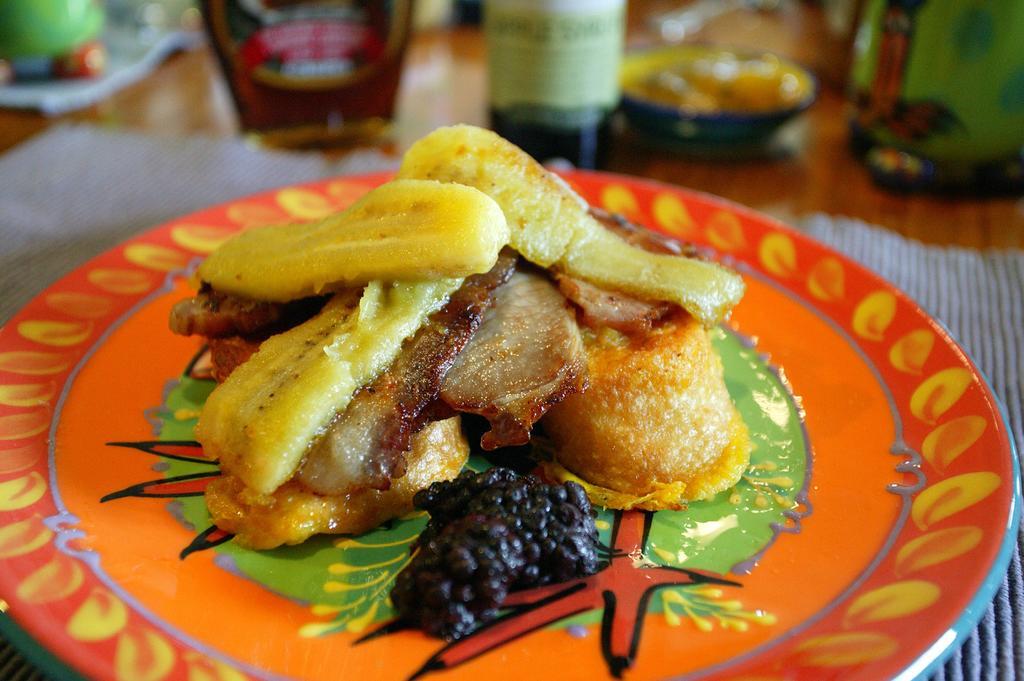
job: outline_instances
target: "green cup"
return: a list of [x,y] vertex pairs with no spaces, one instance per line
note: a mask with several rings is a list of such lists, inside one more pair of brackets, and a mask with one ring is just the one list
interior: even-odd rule
[[77,47],[96,38],[101,30],[104,22],[103,6],[99,0],[0,0],[0,58],[12,61],[39,58],[60,58],[73,52]]
[[1016,190],[1024,187],[1021,156],[1024,149],[1024,1],[1015,0],[870,0],[866,6],[855,43],[851,79],[857,108],[852,124],[856,147],[865,152],[868,164],[877,181],[891,186],[910,189],[954,185],[983,190]]

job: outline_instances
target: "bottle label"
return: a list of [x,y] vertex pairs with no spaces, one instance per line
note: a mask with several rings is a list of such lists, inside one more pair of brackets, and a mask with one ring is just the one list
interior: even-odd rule
[[595,123],[617,104],[619,96],[619,69],[624,33],[624,0],[561,1],[493,0],[485,4],[484,22],[487,39],[491,106],[520,120],[558,128],[571,129]]
[[383,60],[396,54],[403,43],[405,22],[391,20],[393,2],[367,2],[359,1],[320,3],[261,0],[224,0],[209,3],[209,21],[215,38],[233,46],[235,71],[261,84],[283,89],[302,90],[329,90],[371,74]]

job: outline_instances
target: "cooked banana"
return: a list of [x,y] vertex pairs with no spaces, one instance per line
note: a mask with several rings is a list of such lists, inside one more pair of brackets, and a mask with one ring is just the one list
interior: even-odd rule
[[337,294],[317,316],[300,325],[266,340],[249,360],[236,368],[209,396],[202,411],[195,435],[209,456],[219,458],[223,469],[257,493],[270,494],[293,475],[310,443],[349,402],[355,391],[375,379],[396,358],[404,340],[413,335],[429,315],[441,307],[463,280],[450,278],[418,283],[370,283],[360,297],[355,290]]
[[376,280],[424,280],[442,277],[463,277],[488,271],[495,263],[499,250],[508,243],[509,233],[503,213],[496,203],[484,193],[470,187],[419,180],[399,180],[379,186],[346,210],[314,223],[260,227],[241,232],[209,256],[198,268],[199,278],[212,285],[215,290],[258,300],[287,301]]
[[649,299],[669,301],[680,305],[708,327],[722,320],[743,295],[744,284],[740,276],[720,266],[697,259],[655,254],[633,247],[598,223],[589,213],[587,206],[564,184],[518,148],[490,131],[462,125],[438,129],[417,142],[405,155],[398,177],[427,179],[470,185],[490,195],[501,207],[509,224],[511,245],[527,259],[544,267],[553,267],[601,286]]

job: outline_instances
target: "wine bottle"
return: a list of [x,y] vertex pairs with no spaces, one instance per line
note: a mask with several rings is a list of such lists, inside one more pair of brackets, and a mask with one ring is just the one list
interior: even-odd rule
[[484,0],[484,25],[487,42],[491,128],[541,161],[561,157],[582,168],[601,167],[607,150],[611,115],[617,105],[620,93],[618,74],[623,45],[625,0]]

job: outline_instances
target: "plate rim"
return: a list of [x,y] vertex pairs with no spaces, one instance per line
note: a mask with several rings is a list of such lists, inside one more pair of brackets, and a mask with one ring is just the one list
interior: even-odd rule
[[[947,631],[954,631],[954,638],[943,642],[944,635],[937,638],[894,678],[900,681],[927,678],[951,657],[977,627],[1006,577],[1022,523],[1021,516],[1024,509],[1024,493],[1020,455],[1010,423],[1008,410],[1002,398],[992,389],[992,382],[946,323],[927,310],[901,287],[853,257],[814,237],[772,216],[727,198],[658,180],[602,171],[576,170],[572,173],[597,178],[616,178],[628,184],[637,184],[673,191],[683,190],[713,203],[727,206],[734,211],[750,218],[771,223],[773,227],[791,236],[813,242],[895,291],[931,321],[935,322],[967,361],[984,387],[993,398],[1001,424],[1007,432],[1013,484],[1008,512],[1007,525],[1002,537],[999,549],[984,578],[966,606]],[[917,670],[923,658],[934,652],[934,657],[922,668]],[[938,650],[934,650],[940,642],[945,644]]]
[[[1020,453],[1010,424],[1008,410],[1002,398],[994,391],[987,375],[947,325],[927,310],[902,288],[853,257],[814,237],[772,216],[727,198],[664,181],[612,172],[573,169],[556,173],[570,180],[576,175],[605,183],[617,180],[627,185],[678,192],[701,199],[710,205],[726,208],[746,219],[768,224],[772,228],[798,240],[810,242],[895,293],[928,320],[934,323],[967,363],[996,406],[994,413],[1006,433],[1013,481],[1009,502],[1007,522],[998,549],[983,578],[967,604],[945,632],[933,641],[893,678],[902,681],[925,678],[946,662],[976,628],[1005,579],[1020,530],[1024,496],[1022,489]],[[367,184],[367,189],[394,176],[394,171],[337,175],[264,189],[186,212],[140,230],[76,265],[63,275],[49,283],[0,325],[0,330],[8,329],[12,321],[29,306],[94,262],[123,247],[195,214],[218,210],[243,200],[266,196],[282,189],[318,186],[331,181],[350,181]],[[47,677],[83,681],[86,677],[30,634],[9,611],[0,611],[0,633],[6,641]],[[90,358],[91,350],[106,340],[101,333],[75,363],[67,379],[73,379],[75,371]],[[111,326],[136,310],[134,304],[111,321]],[[645,224],[640,224],[647,229],[658,232]],[[951,631],[954,637],[945,640]]]

